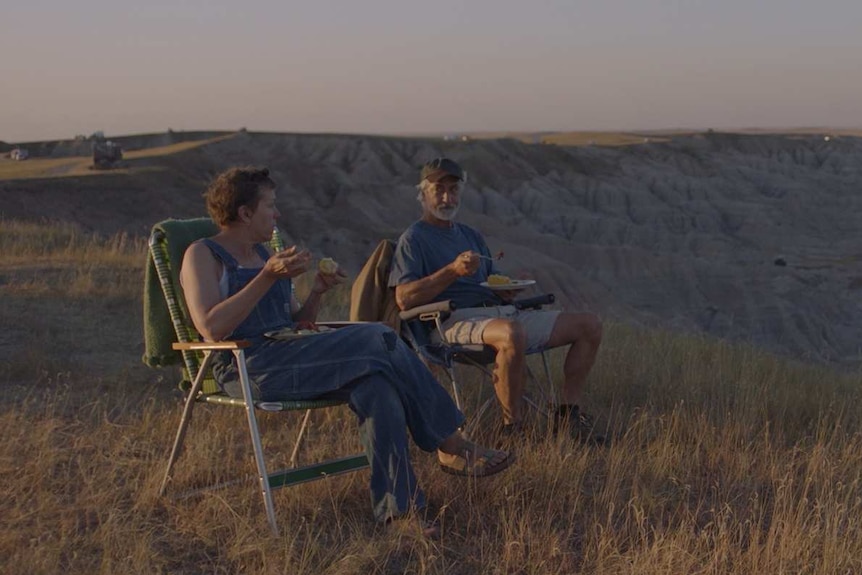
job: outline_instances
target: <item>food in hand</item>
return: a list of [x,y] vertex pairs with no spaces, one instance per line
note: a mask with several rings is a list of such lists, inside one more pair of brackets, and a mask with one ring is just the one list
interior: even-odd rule
[[511,283],[511,278],[507,276],[499,274],[492,274],[488,276],[487,283],[490,285],[505,285]]
[[331,258],[327,257],[323,258],[319,261],[318,268],[321,273],[330,275],[336,273],[338,269],[338,263]]

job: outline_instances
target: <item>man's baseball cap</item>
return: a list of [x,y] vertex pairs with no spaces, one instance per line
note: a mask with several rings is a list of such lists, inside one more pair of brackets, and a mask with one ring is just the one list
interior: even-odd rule
[[432,183],[435,183],[446,177],[454,177],[460,181],[465,181],[465,172],[457,163],[448,158],[440,157],[427,162],[422,168],[420,175],[420,181],[427,180]]

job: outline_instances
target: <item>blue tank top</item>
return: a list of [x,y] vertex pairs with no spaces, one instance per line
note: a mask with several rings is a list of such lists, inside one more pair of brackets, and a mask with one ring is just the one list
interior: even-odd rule
[[[291,305],[292,283],[290,279],[277,280],[258,302],[253,310],[226,339],[255,339],[261,337],[264,333],[293,325],[290,306]],[[262,268],[241,268],[234,257],[215,241],[207,238],[203,241],[217,259],[224,265],[228,278],[228,297],[233,296],[262,271]],[[267,250],[260,244],[256,244],[254,248],[265,262],[269,257]]]

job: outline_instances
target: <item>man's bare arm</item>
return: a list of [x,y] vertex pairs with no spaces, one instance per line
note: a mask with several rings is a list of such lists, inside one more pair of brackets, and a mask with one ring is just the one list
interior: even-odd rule
[[471,275],[478,269],[480,259],[476,253],[468,251],[462,253],[451,263],[430,275],[415,281],[396,286],[395,295],[397,305],[402,311],[431,302],[434,298],[442,292],[459,277]]

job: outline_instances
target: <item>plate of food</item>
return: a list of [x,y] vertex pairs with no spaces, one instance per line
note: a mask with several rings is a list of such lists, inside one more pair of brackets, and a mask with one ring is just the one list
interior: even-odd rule
[[335,328],[319,325],[312,328],[305,328],[289,327],[278,330],[267,332],[264,334],[267,338],[281,340],[293,340],[327,333],[333,331]]
[[536,280],[526,279],[515,279],[499,274],[493,274],[489,276],[487,281],[480,284],[481,285],[495,291],[505,291],[520,290],[536,284]]

